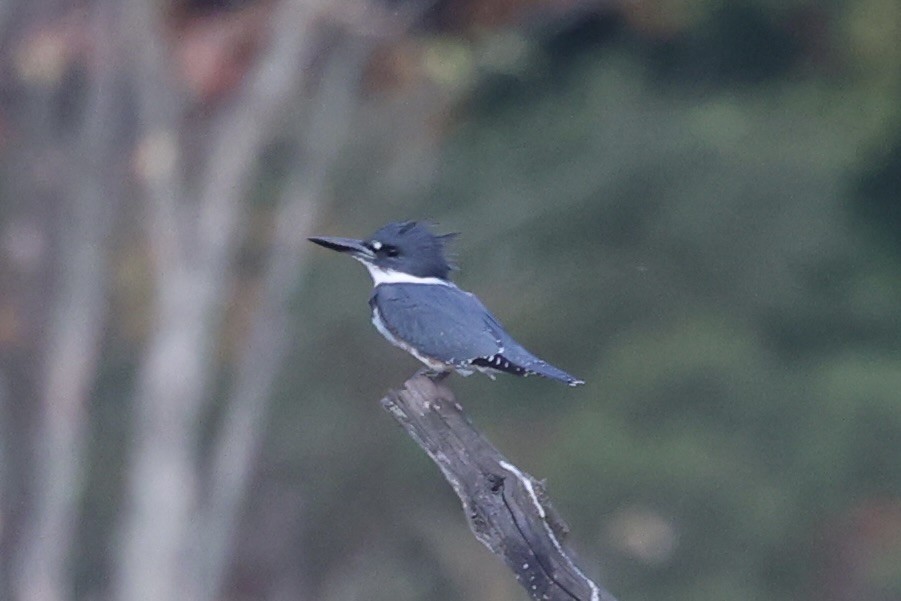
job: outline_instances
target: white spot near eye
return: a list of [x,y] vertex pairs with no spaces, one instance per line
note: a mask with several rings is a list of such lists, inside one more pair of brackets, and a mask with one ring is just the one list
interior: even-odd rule
[[371,247],[376,251],[380,250],[383,246],[381,242],[377,240],[373,240],[371,244]]

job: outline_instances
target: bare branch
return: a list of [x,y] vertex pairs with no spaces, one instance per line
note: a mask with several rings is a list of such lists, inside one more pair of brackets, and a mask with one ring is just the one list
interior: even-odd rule
[[[55,147],[61,151],[62,169],[55,194],[61,207],[58,256],[59,281],[56,286],[45,344],[40,411],[35,453],[33,503],[22,537],[22,546],[18,557],[15,584],[17,597],[23,601],[61,601],[68,598],[71,553],[81,499],[88,424],[89,396],[94,381],[107,307],[109,246],[118,194],[106,164],[113,159],[116,122],[110,116],[117,92],[115,71],[109,67],[112,49],[103,36],[98,36],[95,50],[105,68],[98,68],[89,86],[89,99],[84,112],[83,125],[77,136],[56,140]],[[99,27],[105,15],[102,2],[96,9],[93,24]]]
[[199,521],[197,557],[203,562],[197,583],[200,588],[191,598],[199,601],[215,597],[228,561],[228,549],[251,473],[251,465],[259,446],[272,389],[292,337],[288,303],[295,288],[307,247],[304,243],[315,218],[327,176],[351,121],[348,116],[357,97],[359,80],[368,55],[368,46],[348,44],[338,48],[312,105],[309,121],[315,125],[307,140],[304,164],[296,168],[282,195],[276,218],[274,239],[264,278],[262,295],[253,317],[250,336],[239,363],[233,391],[228,400],[224,422],[215,447],[208,491],[208,504]]
[[552,508],[541,483],[509,462],[471,423],[447,387],[418,374],[406,382],[402,391],[391,390],[381,403],[438,466],[461,500],[471,528],[477,538],[494,553],[502,558],[531,597],[537,601],[615,601],[613,596],[582,573],[563,543],[563,538],[568,529]]
[[322,3],[299,0],[283,0],[272,16],[272,40],[268,51],[250,75],[246,88],[234,99],[231,111],[223,111],[214,127],[213,141],[200,193],[200,210],[198,228],[200,260],[205,253],[222,254],[231,250],[226,232],[232,231],[238,212],[228,209],[243,198],[250,186],[252,173],[264,145],[270,141],[274,129],[284,117],[290,101],[298,99],[296,95],[307,73],[316,38],[314,30]]
[[232,254],[243,234],[243,199],[251,183],[260,153],[299,88],[311,46],[311,31],[319,4],[292,0],[282,1],[273,13],[271,44],[247,78],[245,88],[209,127],[208,137],[212,140],[205,171],[201,176],[197,203],[189,200],[187,187],[177,173],[180,151],[176,131],[188,105],[168,90],[160,15],[145,1],[132,2],[130,31],[155,33],[142,35],[143,82],[138,86],[149,148],[148,192],[151,199],[149,217],[152,239],[157,240],[157,288],[159,297],[154,330],[139,377],[136,423],[122,551],[116,582],[119,599],[166,600],[181,598],[195,578],[196,563],[187,562],[199,492],[196,421],[207,398],[211,351],[222,315]]

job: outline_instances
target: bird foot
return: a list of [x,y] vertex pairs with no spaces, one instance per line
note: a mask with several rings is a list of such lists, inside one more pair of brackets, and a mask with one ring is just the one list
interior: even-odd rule
[[436,383],[443,381],[449,374],[450,376],[450,371],[440,371],[428,368],[423,368],[416,372],[415,376],[424,376]]

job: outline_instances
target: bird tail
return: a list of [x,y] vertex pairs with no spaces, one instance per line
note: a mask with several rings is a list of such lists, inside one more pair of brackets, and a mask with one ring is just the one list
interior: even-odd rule
[[532,361],[524,364],[523,366],[527,373],[533,373],[541,376],[547,378],[563,382],[570,386],[576,386],[584,384],[584,381],[576,378],[570,374],[534,356]]
[[504,351],[490,357],[480,358],[473,361],[473,365],[520,376],[537,375],[562,382],[570,386],[578,386],[585,382],[533,355],[524,348],[514,342],[505,347]]

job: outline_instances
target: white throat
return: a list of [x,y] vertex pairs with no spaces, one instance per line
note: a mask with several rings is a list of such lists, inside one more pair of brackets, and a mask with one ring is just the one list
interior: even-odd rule
[[374,286],[382,284],[426,284],[451,285],[449,281],[434,277],[422,277],[409,274],[394,270],[381,268],[364,261],[361,261],[367,269],[372,277]]

